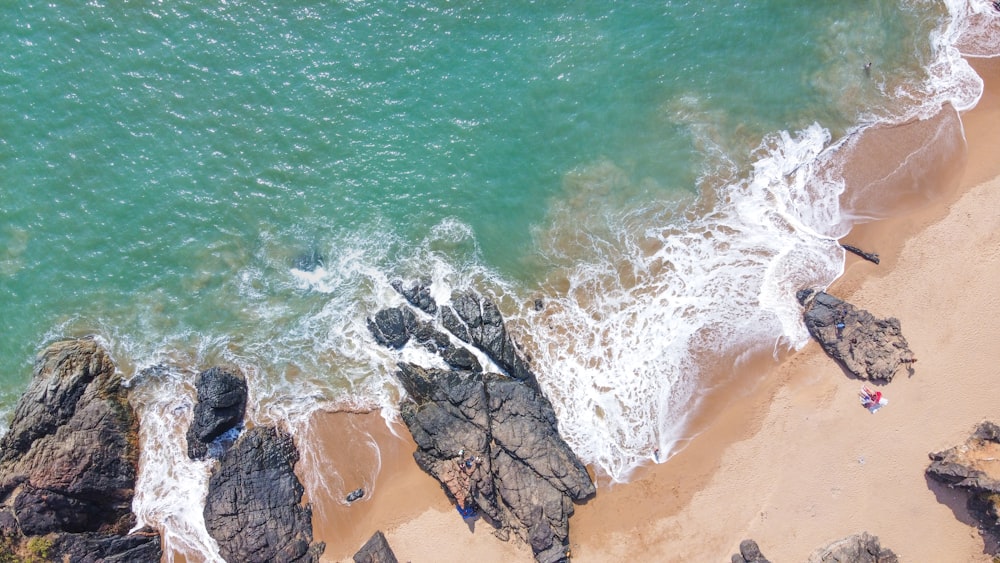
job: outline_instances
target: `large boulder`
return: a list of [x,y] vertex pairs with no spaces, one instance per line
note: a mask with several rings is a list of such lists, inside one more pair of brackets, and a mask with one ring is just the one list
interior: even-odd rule
[[826,293],[812,290],[803,290],[798,293],[799,302],[805,307],[804,320],[808,331],[820,344],[824,351],[850,373],[861,379],[889,382],[902,365],[912,374],[912,365],[916,360],[901,332],[900,324],[897,318],[878,319],[868,312]]
[[980,522],[983,528],[1000,537],[1000,468],[996,462],[996,454],[1000,440],[1000,426],[986,420],[978,425],[973,433],[965,443],[947,450],[930,454],[931,463],[926,470],[928,476],[950,487],[965,490],[969,494],[967,504],[970,511]]
[[325,548],[324,543],[313,543],[311,507],[300,504],[304,490],[293,470],[299,456],[290,435],[273,427],[256,427],[242,434],[234,445],[224,453],[210,478],[204,513],[208,533],[217,541],[224,560],[234,563],[255,562],[316,563]]
[[595,494],[595,487],[585,467],[559,435],[553,407],[539,389],[535,377],[510,340],[494,303],[469,292],[452,297],[452,306],[439,307],[441,324],[453,335],[476,346],[506,373],[487,373],[457,368],[450,362],[451,369],[429,368],[405,362],[399,364],[397,376],[408,393],[399,410],[419,449],[413,455],[419,467],[440,481],[447,495],[455,501],[463,515],[480,513],[497,528],[497,535],[503,539],[514,533],[531,546],[537,560],[548,563],[568,560],[568,520],[574,511],[574,504]]
[[160,537],[147,529],[129,536],[136,521],[131,509],[137,471],[138,449],[138,422],[121,386],[121,379],[108,353],[91,338],[53,343],[36,358],[32,380],[17,405],[9,430],[0,441],[0,533],[10,544],[6,547],[16,553],[44,548],[46,557],[55,560],[91,561],[102,560],[160,561]]
[[380,310],[374,317],[367,320],[369,330],[379,344],[390,348],[399,349],[406,345],[416,327],[417,322],[414,314],[409,308],[400,307]]
[[381,531],[377,531],[353,557],[354,563],[398,563],[396,556],[390,547],[385,537]]
[[230,436],[234,441],[236,430],[242,426],[247,400],[247,384],[245,378],[241,375],[222,367],[214,367],[200,373],[196,380],[197,401],[192,422],[187,434],[188,454],[193,459],[202,459],[207,455],[218,458],[232,441],[224,438]]
[[881,546],[878,537],[870,535],[866,531],[834,541],[828,545],[813,552],[808,559],[806,563],[839,563],[843,562],[860,563],[898,563],[899,559],[895,553],[888,549]]
[[771,563],[762,553],[757,543],[751,539],[746,539],[741,542],[739,548],[739,553],[731,555],[731,563]]

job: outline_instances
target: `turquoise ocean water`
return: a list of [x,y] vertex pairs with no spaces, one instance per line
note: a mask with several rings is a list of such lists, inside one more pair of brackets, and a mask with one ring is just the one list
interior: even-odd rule
[[[184,378],[214,362],[238,363],[250,374],[256,417],[295,420],[318,406],[390,407],[399,397],[390,375],[395,358],[373,346],[364,327],[364,316],[398,300],[388,282],[430,276],[439,298],[468,285],[497,297],[535,363],[571,446],[608,476],[621,480],[656,447],[670,450],[698,389],[698,364],[706,351],[800,346],[805,339],[791,295],[803,285],[826,285],[841,273],[843,256],[835,241],[851,227],[838,208],[837,146],[861,126],[931,114],[946,100],[963,109],[976,103],[981,85],[957,54],[961,37],[990,37],[966,23],[990,17],[988,2],[755,0],[751,2],[282,2],[9,2],[0,7],[0,405],[9,412],[27,381],[34,353],[47,341],[67,335],[97,334],[108,344],[128,378],[150,365],[167,365],[175,376],[136,378],[148,441],[170,430],[152,425],[158,408],[185,413],[190,403],[156,402],[189,394]],[[302,254],[323,257],[320,269],[295,268]],[[544,313],[530,309],[535,297],[546,300]]]

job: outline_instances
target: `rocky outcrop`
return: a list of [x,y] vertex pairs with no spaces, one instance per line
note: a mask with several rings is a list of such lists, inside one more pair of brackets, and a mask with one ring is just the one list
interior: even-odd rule
[[803,290],[798,293],[799,302],[805,307],[804,320],[808,331],[820,344],[826,353],[835,360],[847,371],[861,379],[890,382],[900,367],[905,366],[912,376],[913,370],[912,365],[916,360],[901,332],[898,318],[878,319],[868,312],[823,292]]
[[539,392],[538,384],[534,375],[509,336],[498,308],[492,300],[483,299],[471,290],[451,295],[452,306],[441,307],[441,322],[447,330],[463,341],[472,345],[482,351],[510,377],[524,382]]
[[434,327],[430,322],[418,320],[413,311],[405,306],[379,310],[367,323],[370,332],[380,345],[394,349],[400,349],[413,339],[430,352],[439,354],[449,366],[455,369],[481,372],[481,364],[474,354],[464,347],[456,345],[448,335]]
[[299,455],[289,434],[271,427],[256,427],[242,434],[234,445],[222,455],[219,465],[210,478],[204,514],[207,529],[218,544],[223,558],[230,562],[317,562],[325,547],[323,543],[313,543],[311,508],[301,504],[304,489],[293,472]]
[[394,280],[391,284],[394,289],[398,292],[412,305],[430,315],[436,314],[438,306],[431,295],[429,280],[424,280],[420,282],[414,283],[409,287],[404,287],[401,280]]
[[377,531],[353,557],[354,563],[397,563],[397,559],[395,555],[381,531]]
[[[861,532],[835,541],[814,551],[809,557],[806,563],[898,563],[898,557],[890,550],[881,546],[878,537],[870,535],[866,532]],[[731,563],[769,563],[754,540],[748,539],[740,542],[740,553],[731,555]]]
[[[465,516],[477,511],[497,528],[497,535],[505,540],[512,532],[530,544],[537,560],[548,563],[568,559],[568,519],[574,510],[574,503],[594,495],[595,487],[585,467],[558,434],[554,411],[509,337],[496,305],[471,292],[452,295],[452,306],[438,307],[439,321],[452,335],[475,346],[506,373],[489,373],[457,368],[450,361],[451,369],[427,368],[410,363],[399,363],[397,376],[409,395],[400,406],[402,417],[419,448],[413,456],[420,467],[440,481]],[[407,313],[400,311],[393,318],[405,318]],[[450,342],[448,335],[430,326]]]
[[739,547],[740,553],[731,555],[731,563],[770,563],[770,561],[764,557],[757,543],[751,539],[746,539],[741,542]]
[[218,458],[236,437],[236,432],[242,425],[247,399],[247,383],[243,376],[221,367],[214,367],[200,373],[196,380],[197,401],[192,422],[187,434],[188,454],[192,459],[202,459],[207,455]]
[[812,553],[806,563],[838,563],[842,562],[861,563],[898,563],[899,559],[894,552],[881,546],[878,537],[862,532],[833,542],[827,546],[819,549]]
[[17,405],[8,433],[0,440],[0,533],[6,540],[8,550],[18,553],[44,548],[45,557],[53,560],[92,561],[160,561],[160,536],[147,529],[128,535],[136,520],[131,511],[138,461],[138,422],[121,386],[121,379],[106,351],[90,338],[54,343],[37,357],[32,380]]
[[757,546],[757,542],[750,540],[744,540],[740,542],[740,553],[734,553],[731,559],[732,563],[771,563],[760,551],[760,547]]
[[970,438],[963,444],[944,451],[930,454],[931,463],[926,471],[928,476],[950,487],[966,490],[969,494],[967,505],[971,513],[980,521],[982,528],[1000,538],[1000,426],[988,421],[984,421],[978,425]]

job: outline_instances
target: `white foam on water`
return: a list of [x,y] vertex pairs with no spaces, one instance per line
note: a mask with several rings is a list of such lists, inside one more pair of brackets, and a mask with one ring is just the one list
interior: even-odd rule
[[[564,437],[585,461],[594,464],[614,481],[625,481],[636,467],[649,460],[651,451],[669,452],[683,437],[685,423],[698,399],[701,374],[697,358],[739,354],[766,346],[800,348],[808,339],[794,292],[807,287],[824,288],[842,273],[844,253],[837,242],[861,216],[843,214],[839,197],[844,190],[839,159],[848,142],[832,143],[828,132],[818,124],[792,135],[783,131],[764,141],[749,177],[714,191],[701,202],[715,201],[706,211],[664,213],[659,227],[635,228],[635,224],[657,224],[640,213],[605,216],[603,227],[593,228],[593,217],[566,228],[579,231],[571,236],[557,236],[548,252],[555,262],[565,262],[559,243],[591,244],[590,254],[600,257],[569,268],[563,280],[552,283],[550,306],[542,315],[523,314],[536,347],[533,351],[540,382],[554,402]],[[951,2],[949,14],[931,36],[933,57],[924,82],[903,84],[888,94],[899,100],[891,115],[866,116],[849,138],[868,126],[932,117],[947,102],[960,111],[974,107],[982,93],[982,82],[954,46],[959,37],[973,36],[958,10],[981,3]]]
[[[323,513],[328,503],[314,501],[332,499],[339,504],[345,506],[352,504],[346,500],[348,494],[358,488],[363,489],[363,496],[353,503],[369,502],[377,490],[382,465],[381,450],[369,433],[362,436],[358,433],[353,438],[363,441],[365,446],[363,452],[352,451],[352,457],[348,459],[335,455],[339,452],[325,452],[314,444],[299,440],[298,447],[300,454],[300,460],[297,467],[297,473],[302,476],[303,485],[309,499],[313,499],[313,509],[318,516],[325,517]],[[322,431],[315,426],[320,419],[313,416],[309,421],[297,428],[293,429],[293,433],[298,436],[316,436]],[[339,467],[347,463],[354,469],[352,473],[361,473],[360,479],[347,483],[341,475]]]
[[187,559],[214,562],[224,562],[214,539],[208,534],[203,514],[212,461],[192,461],[187,454],[186,432],[193,416],[194,397],[191,384],[192,374],[165,368],[155,368],[136,379],[130,398],[139,415],[140,421],[139,435],[141,446],[138,475],[133,503],[133,511],[137,517],[136,529],[148,525],[160,531],[163,550],[167,561],[173,561],[177,554]]
[[1000,56],[1000,12],[994,6],[994,0],[943,0],[952,19],[939,39],[944,48],[954,48],[967,57],[983,57],[988,58]]
[[[117,336],[109,339],[116,354],[137,366],[158,363],[167,351],[193,345],[199,351],[167,363],[176,366],[154,377],[135,378],[133,399],[141,419],[142,453],[134,507],[139,523],[152,525],[163,533],[165,552],[216,558],[219,551],[205,530],[201,514],[208,477],[207,465],[187,459],[184,435],[193,411],[193,374],[222,360],[239,366],[249,376],[251,421],[281,425],[296,435],[308,497],[338,496],[345,485],[333,474],[317,470],[324,462],[319,452],[297,437],[310,434],[309,419],[316,409],[379,410],[391,420],[403,392],[392,376],[397,360],[429,361],[412,345],[397,354],[374,344],[364,320],[382,307],[403,303],[389,282],[430,277],[432,294],[440,305],[446,304],[452,291],[471,288],[501,301],[516,337],[526,341],[540,383],[556,409],[562,434],[579,456],[615,481],[624,481],[658,449],[661,462],[690,439],[685,428],[704,391],[699,358],[779,347],[800,347],[807,339],[794,293],[803,287],[825,287],[842,273],[843,252],[837,243],[858,217],[844,217],[838,199],[843,190],[836,163],[838,149],[823,126],[813,125],[793,134],[781,132],[768,137],[756,153],[749,174],[692,202],[680,199],[630,211],[591,209],[583,221],[558,227],[543,253],[556,264],[567,264],[560,279],[543,288],[544,311],[532,311],[525,292],[484,266],[471,228],[455,220],[443,221],[403,259],[390,257],[402,245],[387,228],[379,236],[335,241],[324,253],[325,265],[310,272],[291,269],[265,243],[263,256],[240,271],[236,282],[252,326],[237,338],[181,334],[140,348]],[[982,82],[959,55],[977,45],[977,56],[996,51],[995,28],[969,24],[972,15],[983,21],[987,2],[947,0],[951,18],[933,38],[935,49],[928,82],[894,92],[910,102],[900,120],[933,114],[946,101],[961,110],[974,106],[981,94]],[[725,154],[710,158],[715,176],[734,176]],[[364,488],[374,490],[381,463],[376,447]],[[585,245],[588,258],[579,264],[562,244]],[[709,135],[702,144],[713,152],[721,145]],[[574,232],[558,237],[559,228]]]
[[[806,338],[794,292],[805,287],[823,287],[841,273],[843,254],[835,238],[845,232],[838,213],[838,197],[844,186],[825,179],[820,172],[819,159],[830,139],[826,130],[816,124],[794,136],[783,133],[768,140],[749,178],[718,191],[716,205],[703,214],[605,218],[611,239],[594,238],[591,253],[599,258],[571,267],[566,275],[569,288],[565,295],[549,297],[544,313],[524,316],[536,345],[532,352],[541,385],[553,401],[565,439],[584,460],[594,463],[614,481],[623,481],[658,448],[664,460],[682,435],[701,386],[699,357],[722,356],[778,340],[789,346],[800,346]],[[647,227],[650,219],[664,221],[660,227]]]

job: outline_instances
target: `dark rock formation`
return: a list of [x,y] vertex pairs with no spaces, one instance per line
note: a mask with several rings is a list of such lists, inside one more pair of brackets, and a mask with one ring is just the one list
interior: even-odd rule
[[354,563],[397,563],[397,559],[381,531],[377,531],[353,557]]
[[452,295],[452,307],[442,307],[441,318],[444,327],[464,342],[470,343],[482,351],[510,377],[523,381],[538,391],[537,382],[526,361],[522,358],[506,330],[502,317],[495,303],[487,299],[483,299],[476,293],[469,291]]
[[347,495],[346,494],[345,500],[350,503],[360,499],[364,496],[364,488],[359,488],[354,490]]
[[131,510],[138,460],[138,423],[121,387],[121,379],[107,353],[91,338],[54,343],[36,358],[33,378],[17,405],[9,431],[0,442],[0,533],[15,553],[44,546],[45,557],[54,560],[92,561],[97,560],[160,561],[160,536],[148,531],[127,535],[136,522]]
[[823,292],[803,290],[798,293],[798,298],[805,308],[804,321],[810,333],[820,344],[825,352],[849,372],[859,378],[890,382],[900,366],[905,365],[909,373],[913,373],[912,365],[916,360],[901,332],[898,318],[878,319],[868,312]]
[[457,370],[473,371],[478,372],[482,371],[481,364],[474,354],[464,347],[456,345],[452,342],[448,335],[435,329],[431,323],[423,322],[418,324],[413,333],[413,338],[430,352],[439,354],[450,367]]
[[416,317],[410,309],[402,307],[379,310],[374,317],[367,320],[369,330],[379,344],[391,348],[400,349],[408,342],[417,325]]
[[928,476],[950,487],[966,490],[969,494],[967,505],[970,511],[980,522],[984,530],[988,531],[996,537],[1000,537],[1000,462],[997,457],[1000,450],[1000,427],[990,421],[984,421],[978,425],[971,437],[963,444],[944,451],[930,454],[931,463],[926,471]]
[[401,280],[396,280],[391,283],[393,288],[403,296],[412,305],[430,315],[434,315],[437,311],[437,305],[430,293],[430,280],[423,280],[419,283],[415,283],[408,288],[404,288],[403,284]]
[[[402,417],[419,447],[414,457],[420,467],[440,481],[446,492],[466,514],[476,510],[497,527],[497,535],[505,540],[513,532],[530,544],[537,560],[548,563],[568,559],[568,519],[574,510],[574,504],[595,494],[595,487],[586,469],[558,434],[554,411],[510,339],[496,305],[471,292],[451,296],[454,307],[439,307],[441,324],[460,339],[476,346],[507,373],[503,375],[457,368],[451,361],[452,370],[432,369],[401,362],[397,375],[410,397],[401,404]],[[444,356],[444,348],[436,350]]]
[[757,543],[751,539],[745,539],[740,544],[740,553],[731,555],[731,563],[770,563],[770,561],[764,557]]
[[230,562],[317,562],[325,547],[323,543],[313,543],[311,515],[311,507],[301,505],[303,489],[293,471],[299,456],[290,435],[274,428],[256,427],[244,433],[220,460],[220,465],[210,478],[204,514],[207,529],[219,545],[223,558]]
[[214,367],[199,373],[196,382],[198,401],[194,409],[194,417],[187,434],[188,454],[193,459],[203,459],[207,454],[218,458],[231,442],[220,438],[229,433],[235,439],[234,431],[242,424],[247,400],[247,383],[243,376],[221,367]]
[[104,535],[96,533],[63,534],[56,537],[48,551],[53,561],[71,561],[75,563],[120,563],[159,562],[161,558],[160,534],[148,527],[144,527],[132,534],[124,536],[112,535]]
[[843,562],[860,563],[898,563],[899,559],[894,552],[881,546],[878,537],[863,532],[833,542],[827,546],[819,549],[812,553],[806,563],[839,563]]

